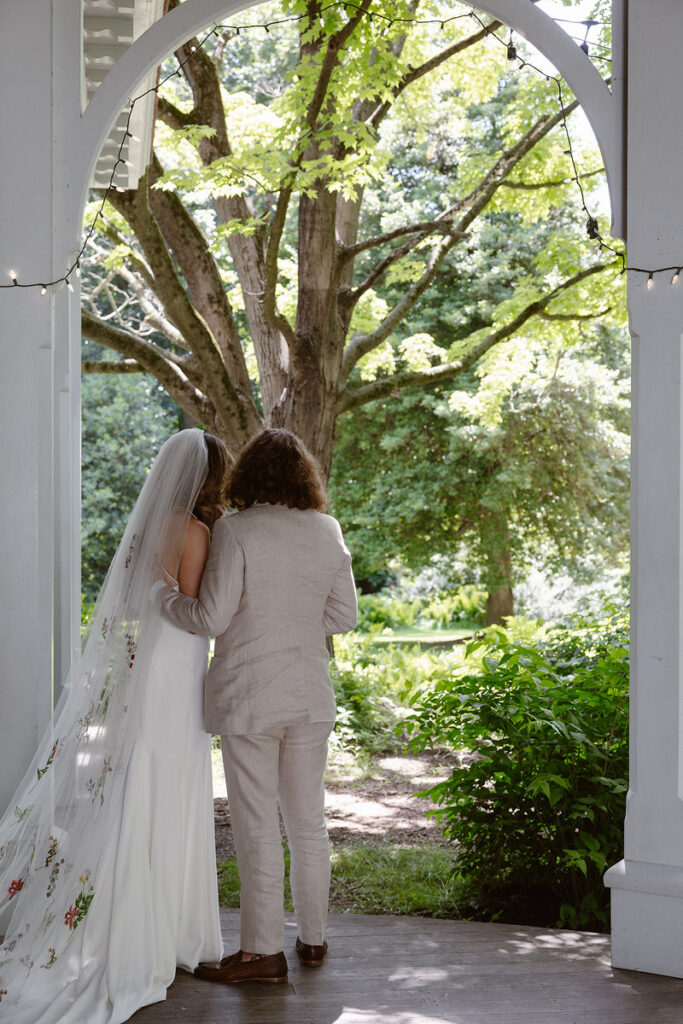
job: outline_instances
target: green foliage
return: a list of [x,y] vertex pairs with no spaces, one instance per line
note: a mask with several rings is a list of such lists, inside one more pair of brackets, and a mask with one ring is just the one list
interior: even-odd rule
[[521,339],[504,343],[484,361],[479,372],[462,381],[458,392],[446,386],[384,399],[339,420],[330,489],[331,508],[342,524],[360,578],[398,564],[419,570],[436,552],[471,567],[464,579],[488,591],[501,585],[501,565],[507,565],[510,586],[524,579],[531,564],[581,577],[605,564],[616,565],[623,559],[628,537],[628,360],[623,337],[600,329],[569,352]]
[[608,896],[601,879],[605,868],[622,857],[622,827],[627,787],[628,639],[626,618],[617,616],[607,622],[554,632],[539,645],[509,642],[503,630],[496,630],[467,648],[467,670],[455,681],[445,681],[419,695],[406,725],[412,734],[409,746],[416,751],[434,744],[448,744],[461,752],[461,764],[446,781],[428,790],[447,838],[455,844],[456,862],[474,915],[521,922],[604,929],[608,926]]
[[376,752],[394,748],[397,744],[394,732],[395,716],[391,713],[392,701],[389,695],[395,683],[391,677],[392,664],[391,659],[378,657],[368,640],[351,636],[335,638],[335,657],[330,666],[337,704],[337,717],[335,729],[331,739],[332,744],[353,751],[362,750]]
[[178,410],[160,387],[146,378],[135,376],[118,377],[88,375],[82,382],[83,409],[82,474],[82,584],[85,601],[91,604],[96,597],[150,465],[164,440],[178,428]]
[[360,595],[358,603],[358,629],[362,632],[368,632],[377,626],[392,629],[398,629],[416,626],[427,629],[443,629],[464,623],[482,626],[487,594],[473,586],[466,586],[453,593],[444,593],[407,600],[387,593]]

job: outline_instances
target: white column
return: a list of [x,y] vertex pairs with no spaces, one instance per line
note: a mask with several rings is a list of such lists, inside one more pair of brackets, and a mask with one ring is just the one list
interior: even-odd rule
[[[683,977],[683,512],[682,501],[683,459],[683,281],[671,286],[672,271],[656,275],[650,289],[643,274],[629,273],[629,308],[633,347],[632,603],[631,762],[625,834],[625,859],[607,872],[606,882],[612,889],[612,944],[614,966]],[[628,17],[627,232],[630,267],[650,268],[683,262],[683,205],[680,186],[683,163],[683,12],[679,0],[630,0]]]
[[[72,360],[74,344],[74,302],[77,318],[77,299],[65,289],[42,296],[39,289],[0,290],[0,345],[3,371],[0,381],[0,523],[0,811],[4,809],[22,775],[49,720],[52,706],[55,650],[55,620],[60,631],[73,616],[74,527],[69,517],[73,512],[73,499],[64,495],[65,478],[76,476]],[[0,282],[9,282],[9,271],[14,269],[20,282],[49,280],[63,274],[76,237],[66,232],[69,171],[63,155],[68,152],[67,125],[59,117],[69,107],[72,121],[80,115],[79,51],[80,31],[72,32],[68,62],[79,88],[54,104],[55,91],[63,82],[63,54],[54,49],[69,7],[78,13],[79,5],[67,0],[24,0],[3,6],[0,15],[0,135],[3,152],[3,178],[0,193]],[[70,657],[72,640],[59,638],[60,674]],[[70,593],[70,611],[55,601],[55,580]]]

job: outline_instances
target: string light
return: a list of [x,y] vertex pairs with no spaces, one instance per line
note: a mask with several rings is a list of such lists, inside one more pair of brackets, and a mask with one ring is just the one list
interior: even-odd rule
[[[46,295],[48,288],[65,282],[72,292],[71,274],[80,277],[80,261],[95,230],[98,220],[102,218],[109,194],[114,191],[125,193],[127,189],[113,182],[119,165],[134,167],[133,163],[122,156],[127,139],[140,142],[139,138],[129,130],[135,104],[151,93],[157,93],[164,84],[175,77],[182,77],[182,68],[212,38],[220,38],[224,28],[214,24],[197,45],[191,44],[188,56],[154,86],[130,100],[126,123],[109,183],[103,191],[101,203],[94,216],[81,248],[64,275],[48,282],[20,283],[14,270],[9,271],[11,285],[0,284],[0,289],[15,287],[41,289],[41,295]],[[564,97],[560,75],[552,75],[520,56],[511,33],[507,42],[482,20],[473,7],[466,12],[445,18],[418,19],[407,17],[392,17],[376,11],[370,12],[351,0],[333,0],[317,12],[319,16],[332,9],[354,10],[363,14],[372,26],[374,19],[385,22],[390,29],[394,24],[402,25],[438,26],[441,31],[452,22],[468,18],[477,22],[488,36],[493,37],[505,47],[509,70],[515,70],[528,67],[556,85],[560,109],[564,109]],[[570,156],[573,169],[572,180],[576,182],[587,219],[586,227],[589,238],[598,242],[599,248],[618,257],[622,265],[622,273],[627,269],[625,250],[615,248],[604,242],[597,220],[588,209],[575,158],[566,120],[560,124],[566,134],[568,147],[565,152]],[[260,24],[228,25],[227,29],[237,38],[242,30],[263,29],[268,35],[272,27],[301,22],[309,16],[304,13]],[[572,19],[556,17],[553,21],[584,26],[585,32],[579,47],[587,56],[589,52],[588,36],[590,29],[599,25],[609,25],[609,22],[592,19]],[[628,266],[630,272],[648,275],[646,285],[648,291],[654,287],[654,274],[675,270],[671,282],[672,286],[677,283],[683,270],[682,266],[650,269]],[[593,59],[609,61],[609,58],[593,55]],[[608,49],[598,43],[590,43],[602,49]]]
[[511,33],[507,48],[507,56],[508,70],[513,71],[517,71],[517,62],[518,56],[517,49],[513,41],[512,35]]

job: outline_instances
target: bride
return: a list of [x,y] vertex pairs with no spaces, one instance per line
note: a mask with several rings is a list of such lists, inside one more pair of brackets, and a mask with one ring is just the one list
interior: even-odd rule
[[222,958],[214,846],[210,740],[202,725],[202,683],[207,664],[208,640],[180,630],[162,618],[153,597],[157,580],[173,581],[183,593],[196,597],[209,546],[210,529],[223,512],[228,458],[224,443],[196,428],[174,434],[162,447],[142,489],[93,611],[79,664],[72,670],[41,746],[0,823],[0,951],[0,1021],[10,1024],[121,1024],[143,1005],[162,1000],[178,965],[192,972],[199,962]]

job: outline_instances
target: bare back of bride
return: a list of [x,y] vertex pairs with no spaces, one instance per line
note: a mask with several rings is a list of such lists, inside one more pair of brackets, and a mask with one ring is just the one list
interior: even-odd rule
[[178,965],[192,971],[198,962],[222,958],[215,861],[209,736],[202,725],[202,686],[207,664],[208,641],[162,620],[155,598],[155,582],[175,581],[181,592],[196,597],[209,548],[210,529],[223,510],[228,458],[223,443],[197,429],[179,431],[163,445],[144,485],[93,611],[79,664],[71,672],[47,733],[0,824],[0,927],[6,934],[0,949],[0,1020],[18,1024],[121,1024],[143,1005],[163,999]]

